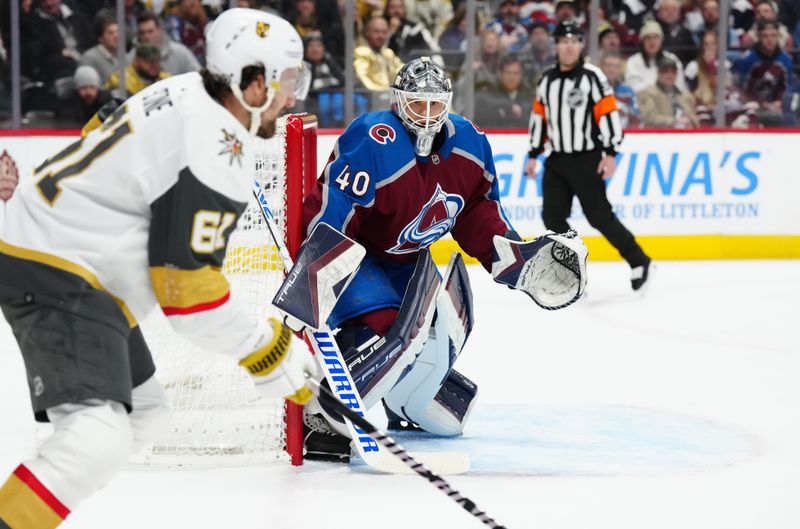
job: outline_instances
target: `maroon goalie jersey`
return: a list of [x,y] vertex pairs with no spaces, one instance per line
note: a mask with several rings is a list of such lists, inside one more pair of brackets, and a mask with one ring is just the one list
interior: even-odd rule
[[443,126],[444,142],[427,157],[416,157],[410,136],[399,119],[390,111],[368,113],[356,119],[339,138],[332,154],[314,189],[304,202],[303,223],[307,233],[320,221],[328,224],[356,240],[378,257],[399,263],[414,263],[418,252],[450,232],[466,253],[478,259],[487,269],[491,269],[493,235],[504,235],[512,229],[501,208],[491,149],[485,135],[464,118],[451,114]]

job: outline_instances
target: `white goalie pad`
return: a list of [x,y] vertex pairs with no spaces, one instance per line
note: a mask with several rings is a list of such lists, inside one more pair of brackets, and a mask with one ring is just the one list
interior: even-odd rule
[[541,307],[548,310],[554,310],[566,307],[575,302],[584,293],[587,279],[586,274],[587,247],[573,229],[565,234],[546,233],[535,240],[528,242],[511,240],[501,236],[494,236],[494,255],[492,274],[495,281],[525,292]]
[[477,394],[477,386],[462,375],[453,371],[453,365],[460,354],[473,326],[472,294],[467,273],[460,254],[454,254],[446,271],[443,284],[436,298],[436,319],[423,349],[410,368],[384,398],[385,405],[395,414],[419,426],[424,430],[437,435],[449,436],[460,435],[468,419]]

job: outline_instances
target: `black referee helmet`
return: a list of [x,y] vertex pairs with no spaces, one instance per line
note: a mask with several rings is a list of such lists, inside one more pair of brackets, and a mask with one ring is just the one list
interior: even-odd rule
[[574,36],[577,38],[582,41],[584,36],[580,26],[575,20],[562,20],[556,27],[553,32],[554,41],[558,42],[559,37]]

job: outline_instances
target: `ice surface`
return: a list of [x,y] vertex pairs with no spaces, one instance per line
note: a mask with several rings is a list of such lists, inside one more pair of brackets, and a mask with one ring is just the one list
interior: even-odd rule
[[[402,441],[417,450],[467,450],[473,458],[471,474],[449,478],[453,485],[508,528],[579,529],[787,529],[800,527],[800,339],[796,303],[800,295],[800,262],[792,261],[660,262],[652,287],[644,298],[630,293],[627,267],[621,263],[590,263],[588,298],[563,311],[549,312],[537,308],[526,296],[492,283],[482,268],[469,267],[475,293],[476,328],[457,367],[481,386],[476,413],[463,438],[440,440],[405,434]],[[271,467],[194,471],[126,471],[79,508],[62,527],[90,529],[193,528],[304,528],[369,526],[388,529],[403,528],[481,527],[480,523],[418,477],[378,475],[359,464],[348,467],[309,462],[303,468]],[[31,450],[34,434],[21,360],[7,326],[0,324],[0,474],[5,475]]]

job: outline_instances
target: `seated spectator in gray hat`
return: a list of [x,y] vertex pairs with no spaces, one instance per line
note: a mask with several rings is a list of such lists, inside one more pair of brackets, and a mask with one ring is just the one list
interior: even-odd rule
[[59,102],[57,117],[64,122],[65,126],[80,128],[105,104],[111,99],[109,92],[101,88],[100,76],[92,66],[82,65],[77,68],[74,76],[75,90]]
[[641,114],[643,127],[649,128],[675,128],[679,129],[696,128],[700,124],[695,112],[694,97],[677,86],[676,82],[678,71],[678,61],[670,57],[664,57],[660,58],[657,64],[657,79],[655,84],[637,93],[637,97]]

